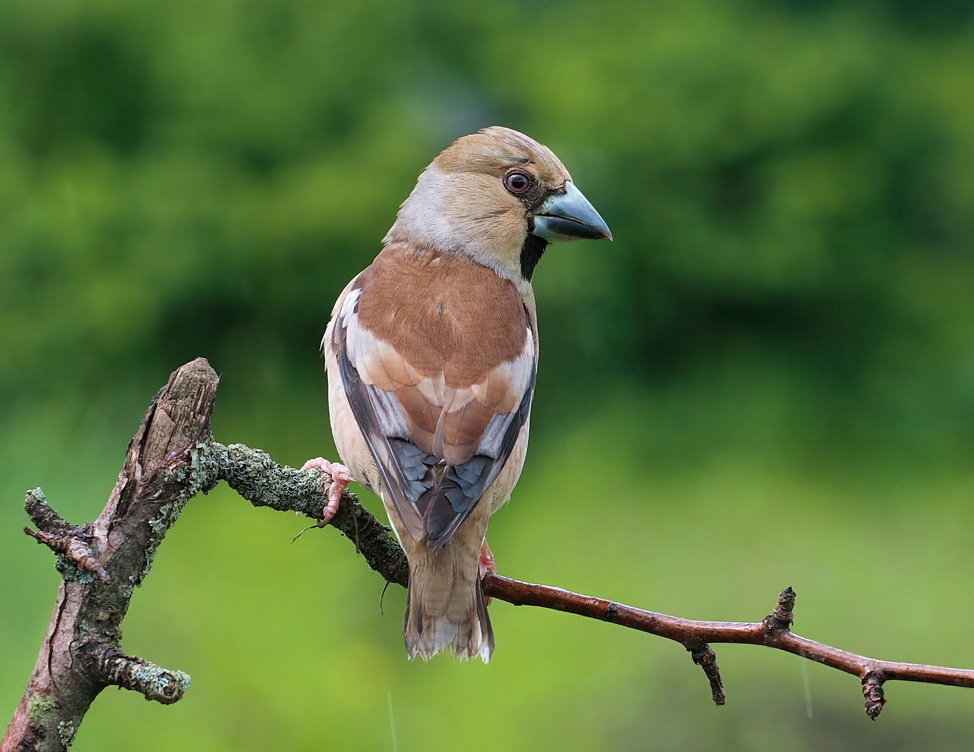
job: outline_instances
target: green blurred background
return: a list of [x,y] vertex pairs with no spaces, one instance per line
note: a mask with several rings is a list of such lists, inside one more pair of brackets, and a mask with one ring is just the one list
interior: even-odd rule
[[[972,567],[974,404],[974,6],[970,2],[849,0],[630,2],[265,2],[3,0],[0,13],[0,580],[0,707],[9,718],[30,674],[58,585],[50,554],[22,535],[24,490],[40,485],[66,518],[80,523],[98,515],[148,400],[180,363],[205,355],[223,377],[213,426],[218,441],[251,443],[292,466],[318,454],[333,456],[318,343],[337,292],[369,261],[420,170],[454,138],[493,123],[521,129],[554,149],[613,229],[617,241],[553,247],[536,274],[543,347],[529,461],[511,504],[493,520],[491,541],[502,572],[698,619],[758,620],[788,584],[798,590],[797,631],[820,641],[882,658],[974,667]],[[389,590],[333,531],[312,532],[291,543],[304,521],[249,506],[223,487],[191,503],[164,544],[124,626],[126,650],[194,676],[187,698],[168,709],[114,689],[98,698],[79,733],[76,750],[646,750],[970,749],[974,744],[974,691],[894,683],[879,722],[866,721],[857,680],[785,654],[743,646],[718,647],[730,704],[713,708],[704,678],[676,644],[556,613],[493,604],[497,649],[492,665],[407,662],[400,633],[403,591]]]

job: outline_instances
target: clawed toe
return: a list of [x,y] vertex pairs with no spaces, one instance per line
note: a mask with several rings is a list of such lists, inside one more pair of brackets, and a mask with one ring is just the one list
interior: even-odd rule
[[309,460],[302,466],[302,470],[318,469],[329,476],[327,496],[327,502],[322,511],[322,516],[319,522],[319,526],[324,527],[331,521],[338,509],[341,498],[351,479],[350,471],[347,467],[339,463],[333,463],[320,457]]

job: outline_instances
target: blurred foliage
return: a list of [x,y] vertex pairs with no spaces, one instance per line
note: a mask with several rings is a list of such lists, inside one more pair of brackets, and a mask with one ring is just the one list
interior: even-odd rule
[[[511,507],[491,527],[502,571],[696,617],[759,619],[785,584],[798,589],[799,631],[888,658],[973,665],[969,587],[974,389],[974,5],[957,1],[771,0],[654,2],[320,3],[5,0],[0,11],[0,432],[4,590],[0,695],[11,712],[30,671],[57,582],[45,554],[20,539],[22,492],[41,483],[57,508],[76,521],[95,517],[148,397],[185,360],[204,354],[224,376],[215,419],[218,440],[250,442],[293,464],[330,449],[317,344],[337,292],[369,261],[421,168],[453,138],[494,123],[517,127],[554,148],[613,229],[616,242],[554,247],[535,275],[544,347],[528,468]],[[187,508],[125,624],[128,650],[193,673],[196,683],[184,702],[164,710],[119,693],[100,697],[78,738],[82,749],[300,749],[613,748],[776,749],[971,748],[970,695],[958,690],[893,685],[891,704],[877,726],[861,720],[856,682],[809,665],[804,686],[794,658],[721,650],[732,706],[708,709],[705,684],[679,650],[606,627],[495,605],[498,650],[492,667],[405,663],[398,628],[402,596],[391,592],[378,619],[379,582],[327,531],[288,547],[296,522],[245,509],[225,490]]]

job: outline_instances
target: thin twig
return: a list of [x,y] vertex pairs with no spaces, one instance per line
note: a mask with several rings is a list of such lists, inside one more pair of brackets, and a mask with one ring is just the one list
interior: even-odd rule
[[59,535],[45,532],[41,530],[35,531],[28,527],[24,527],[24,532],[56,553],[62,554],[68,562],[72,563],[78,570],[90,572],[98,577],[101,582],[107,583],[111,580],[109,574],[92,554],[86,543],[78,538],[68,535]]
[[704,644],[694,647],[688,648],[694,663],[702,668],[710,684],[713,702],[718,705],[726,705],[726,695],[717,663],[716,654],[709,644]]
[[[760,622],[748,623],[692,620],[649,611],[553,587],[522,582],[494,574],[488,574],[484,580],[484,594],[518,605],[540,606],[613,623],[679,642],[689,649],[703,643],[723,643],[750,644],[774,648],[801,656],[858,677],[864,682],[868,680],[867,713],[875,719],[883,705],[882,681],[899,680],[967,687],[974,687],[974,670],[878,660],[834,648],[797,635],[785,627],[770,626],[775,620],[774,614]],[[794,591],[788,588],[779,595],[779,606],[784,600],[789,614],[794,604]]]

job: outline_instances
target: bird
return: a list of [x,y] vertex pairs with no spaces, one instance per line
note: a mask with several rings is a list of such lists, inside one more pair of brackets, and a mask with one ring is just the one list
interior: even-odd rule
[[408,562],[409,580],[404,632],[409,659],[452,651],[458,658],[490,660],[495,642],[480,579],[496,569],[486,538],[489,517],[509,499],[524,465],[539,352],[536,304],[532,286],[534,270],[549,244],[582,239],[613,239],[607,224],[574,183],[566,168],[550,149],[512,128],[493,126],[455,140],[428,165],[401,206],[376,259],[344,288],[335,305],[321,344],[326,363],[330,423],[342,463],[313,458],[302,469],[319,468],[330,478],[321,525],[330,521],[349,482],[355,480],[380,497]]

